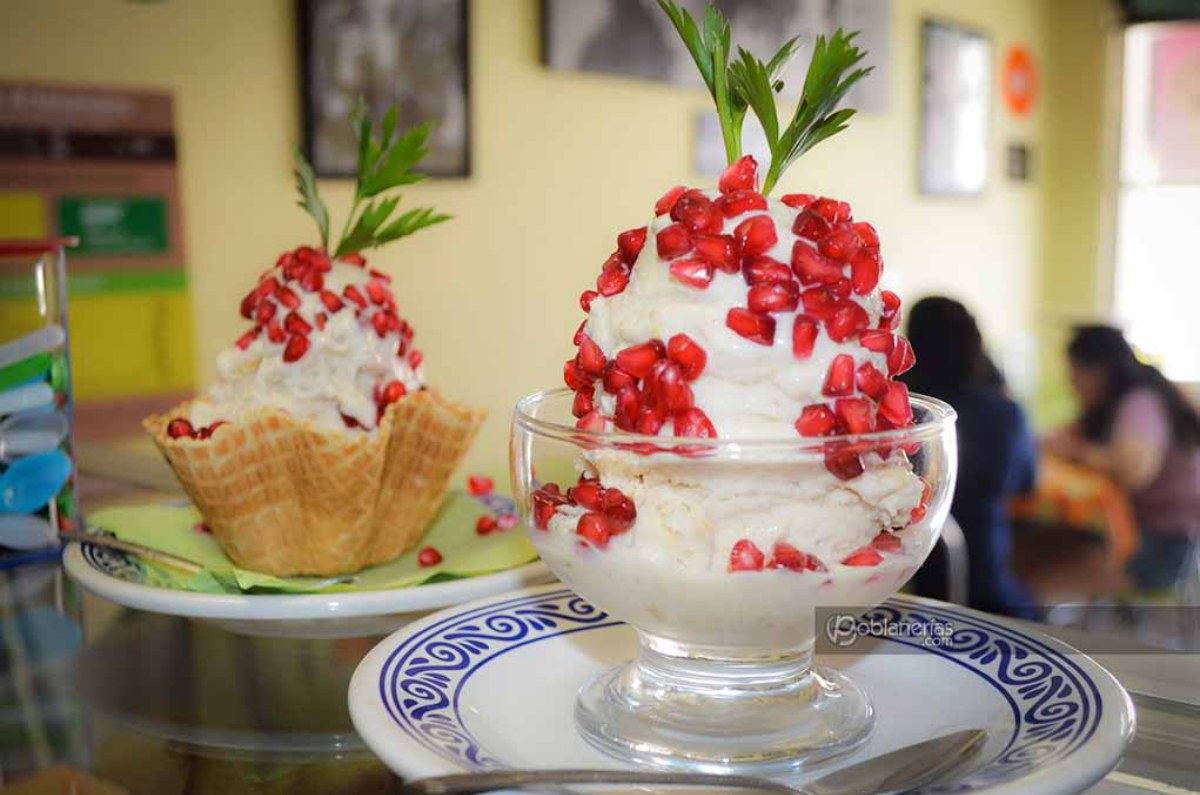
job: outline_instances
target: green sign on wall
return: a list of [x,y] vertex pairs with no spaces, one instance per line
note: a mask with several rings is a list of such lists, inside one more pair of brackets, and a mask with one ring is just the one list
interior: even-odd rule
[[58,228],[63,236],[78,236],[80,244],[71,254],[158,254],[167,251],[168,242],[166,200],[162,197],[80,197],[64,196],[58,200]]

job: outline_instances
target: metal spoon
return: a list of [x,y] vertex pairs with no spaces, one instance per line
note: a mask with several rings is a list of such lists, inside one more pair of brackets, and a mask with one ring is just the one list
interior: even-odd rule
[[575,784],[606,785],[643,785],[708,787],[776,793],[780,795],[870,795],[911,790],[939,779],[960,766],[984,744],[988,734],[979,728],[955,732],[898,749],[836,771],[796,789],[768,779],[749,776],[615,770],[517,770],[438,776],[404,783],[399,791],[404,795],[473,795],[507,789]]

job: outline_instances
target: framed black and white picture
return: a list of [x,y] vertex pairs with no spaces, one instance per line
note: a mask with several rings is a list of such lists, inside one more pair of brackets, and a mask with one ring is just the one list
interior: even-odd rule
[[298,0],[303,84],[303,117],[305,146],[317,175],[328,177],[354,176],[357,157],[355,139],[347,118],[357,98],[362,95],[377,121],[392,104],[399,104],[401,127],[430,121],[435,125],[428,141],[429,154],[422,163],[422,171],[433,176],[467,176],[470,171],[470,130],[468,84],[468,37],[467,0]]
[[921,128],[918,170],[921,193],[932,195],[972,195],[983,191],[987,177],[989,111],[992,81],[992,54],[990,40],[983,34],[961,26],[926,20],[922,28],[922,63]]

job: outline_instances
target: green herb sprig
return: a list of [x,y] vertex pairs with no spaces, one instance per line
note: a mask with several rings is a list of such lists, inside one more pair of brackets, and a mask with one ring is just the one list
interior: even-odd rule
[[[425,176],[411,171],[428,152],[425,145],[432,128],[429,123],[420,124],[401,133],[398,129],[398,107],[394,106],[386,112],[377,137],[365,102],[360,98],[352,112],[350,120],[358,145],[355,196],[332,256],[338,257],[377,247],[449,219],[449,215],[437,213],[431,208],[416,208],[403,213],[388,222],[401,200],[400,195],[384,196],[388,191],[423,180]],[[298,204],[314,218],[320,233],[322,247],[329,252],[329,212],[318,193],[315,173],[299,146],[294,151],[296,185],[301,198]]]

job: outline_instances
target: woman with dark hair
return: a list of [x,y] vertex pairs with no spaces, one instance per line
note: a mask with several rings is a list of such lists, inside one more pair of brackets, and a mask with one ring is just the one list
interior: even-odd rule
[[1126,571],[1134,586],[1143,589],[1168,589],[1178,584],[1200,530],[1200,417],[1180,391],[1155,367],[1140,362],[1119,329],[1093,324],[1077,328],[1068,347],[1072,384],[1082,412],[1078,422],[1046,438],[1046,449],[1108,475],[1130,494],[1141,537],[1139,547]]
[[[1006,510],[1012,497],[1032,490],[1035,478],[1035,447],[1023,410],[1005,392],[1003,377],[987,355],[977,323],[962,303],[945,297],[928,297],[917,302],[909,312],[908,335],[916,356],[916,365],[903,378],[911,391],[933,396],[950,404],[958,412],[957,428],[959,455],[957,484],[951,510],[967,541],[969,564],[969,605],[986,611],[1034,619],[1038,613],[1033,597],[1013,573],[1010,566],[1011,528]],[[919,595],[946,598],[946,556],[939,546],[915,576],[914,582]]]

